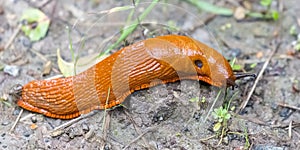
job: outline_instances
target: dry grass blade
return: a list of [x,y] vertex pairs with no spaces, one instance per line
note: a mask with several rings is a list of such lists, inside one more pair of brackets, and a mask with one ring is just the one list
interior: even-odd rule
[[12,132],[19,121],[23,112],[23,110],[22,108],[18,116],[10,130],[10,133],[12,133]]
[[273,48],[272,52],[268,58],[265,62],[255,81],[252,87],[250,92],[249,92],[247,97],[245,101],[244,101],[239,109],[239,111],[241,111],[245,108],[253,93],[257,85],[257,84],[261,78],[270,61],[271,59],[279,48],[279,47],[281,44],[281,42],[280,42],[276,44],[275,48]]
[[296,110],[300,111],[300,108],[295,106],[290,105],[283,103],[277,103],[277,105],[284,107],[285,107]]
[[18,34],[20,30],[22,25],[20,23],[17,28],[13,34],[10,38],[8,42],[6,44],[4,48],[5,50],[8,49],[15,38]]

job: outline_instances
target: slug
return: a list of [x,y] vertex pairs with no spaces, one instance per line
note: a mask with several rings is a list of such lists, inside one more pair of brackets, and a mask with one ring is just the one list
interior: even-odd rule
[[157,85],[186,79],[191,80],[198,80],[203,81],[214,86],[223,87],[234,86],[236,79],[240,77],[234,75],[232,69],[227,61],[222,55],[212,48],[190,37],[177,35],[166,35],[140,41],[129,46],[125,47],[83,72],[75,76],[68,77],[49,80],[32,81],[25,85],[21,89],[21,96],[16,103],[21,107],[32,112],[40,113],[48,117],[64,119],[71,119],[96,109],[107,109],[122,103],[126,97],[135,91],[151,87]]

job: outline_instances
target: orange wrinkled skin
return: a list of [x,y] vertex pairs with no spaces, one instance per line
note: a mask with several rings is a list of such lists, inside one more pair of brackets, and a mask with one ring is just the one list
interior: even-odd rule
[[[235,77],[229,64],[223,56],[215,50],[200,42],[186,36],[172,35],[165,35],[140,41],[132,45],[123,48],[100,62],[87,70],[75,76],[50,80],[32,81],[22,87],[22,97],[17,101],[18,105],[27,110],[39,113],[52,118],[69,119],[77,117],[96,109],[107,109],[122,103],[126,97],[135,91],[151,87],[160,84],[177,81],[182,79],[199,80],[203,81],[215,86],[221,87],[228,86],[227,83],[234,83]],[[202,66],[197,66],[195,62],[201,60]]]

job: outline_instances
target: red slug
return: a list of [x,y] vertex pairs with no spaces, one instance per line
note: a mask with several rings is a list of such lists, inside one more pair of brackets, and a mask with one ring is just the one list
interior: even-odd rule
[[220,53],[204,44],[189,37],[177,35],[165,35],[140,41],[132,45],[123,48],[95,65],[87,70],[75,76],[50,80],[32,81],[22,87],[21,97],[17,103],[21,107],[30,111],[36,112],[52,118],[69,119],[77,117],[81,114],[85,114],[96,109],[107,109],[122,103],[126,97],[135,91],[151,87],[156,85],[185,79],[196,80],[200,80],[215,86],[222,87],[235,85],[235,81],[238,77],[234,75],[232,70],[228,62]]

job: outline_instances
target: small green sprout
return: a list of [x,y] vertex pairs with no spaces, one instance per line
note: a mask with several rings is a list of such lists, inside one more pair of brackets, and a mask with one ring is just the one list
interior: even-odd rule
[[242,69],[242,66],[237,64],[234,64],[232,68],[234,71],[237,71]]
[[273,11],[271,12],[273,20],[276,21],[279,19],[279,12],[277,11]]
[[257,63],[253,63],[250,65],[250,69],[251,67],[252,69],[256,67],[257,65]]
[[294,46],[295,50],[300,51],[300,42],[296,42],[298,43]]
[[261,0],[260,3],[261,5],[267,7],[267,14],[265,14],[264,18],[271,18],[275,21],[276,21],[278,20],[280,15],[279,16],[279,12],[275,10],[271,10],[271,7],[270,9],[273,0]]
[[218,131],[222,126],[226,126],[227,122],[230,118],[231,116],[228,111],[228,110],[224,108],[222,106],[216,109],[214,109],[214,112],[212,114],[214,118],[218,120],[219,121],[215,124],[213,129],[215,130],[213,131]]
[[192,98],[188,101],[193,102],[198,102],[199,100],[199,98],[197,97],[193,97],[195,98]]
[[201,103],[205,103],[206,101],[206,97],[203,96],[201,100]]
[[190,99],[189,101],[191,102],[195,102],[199,103],[197,102],[205,103],[206,102],[206,98],[207,97],[203,96],[200,101],[199,97],[195,97]]
[[295,36],[296,34],[297,36],[296,27],[295,25],[292,25],[289,30],[289,34]]
[[175,135],[175,136],[180,137],[181,135],[181,133],[177,132]]
[[272,1],[273,0],[261,0],[260,3],[263,7],[264,6],[269,7],[271,5]]

